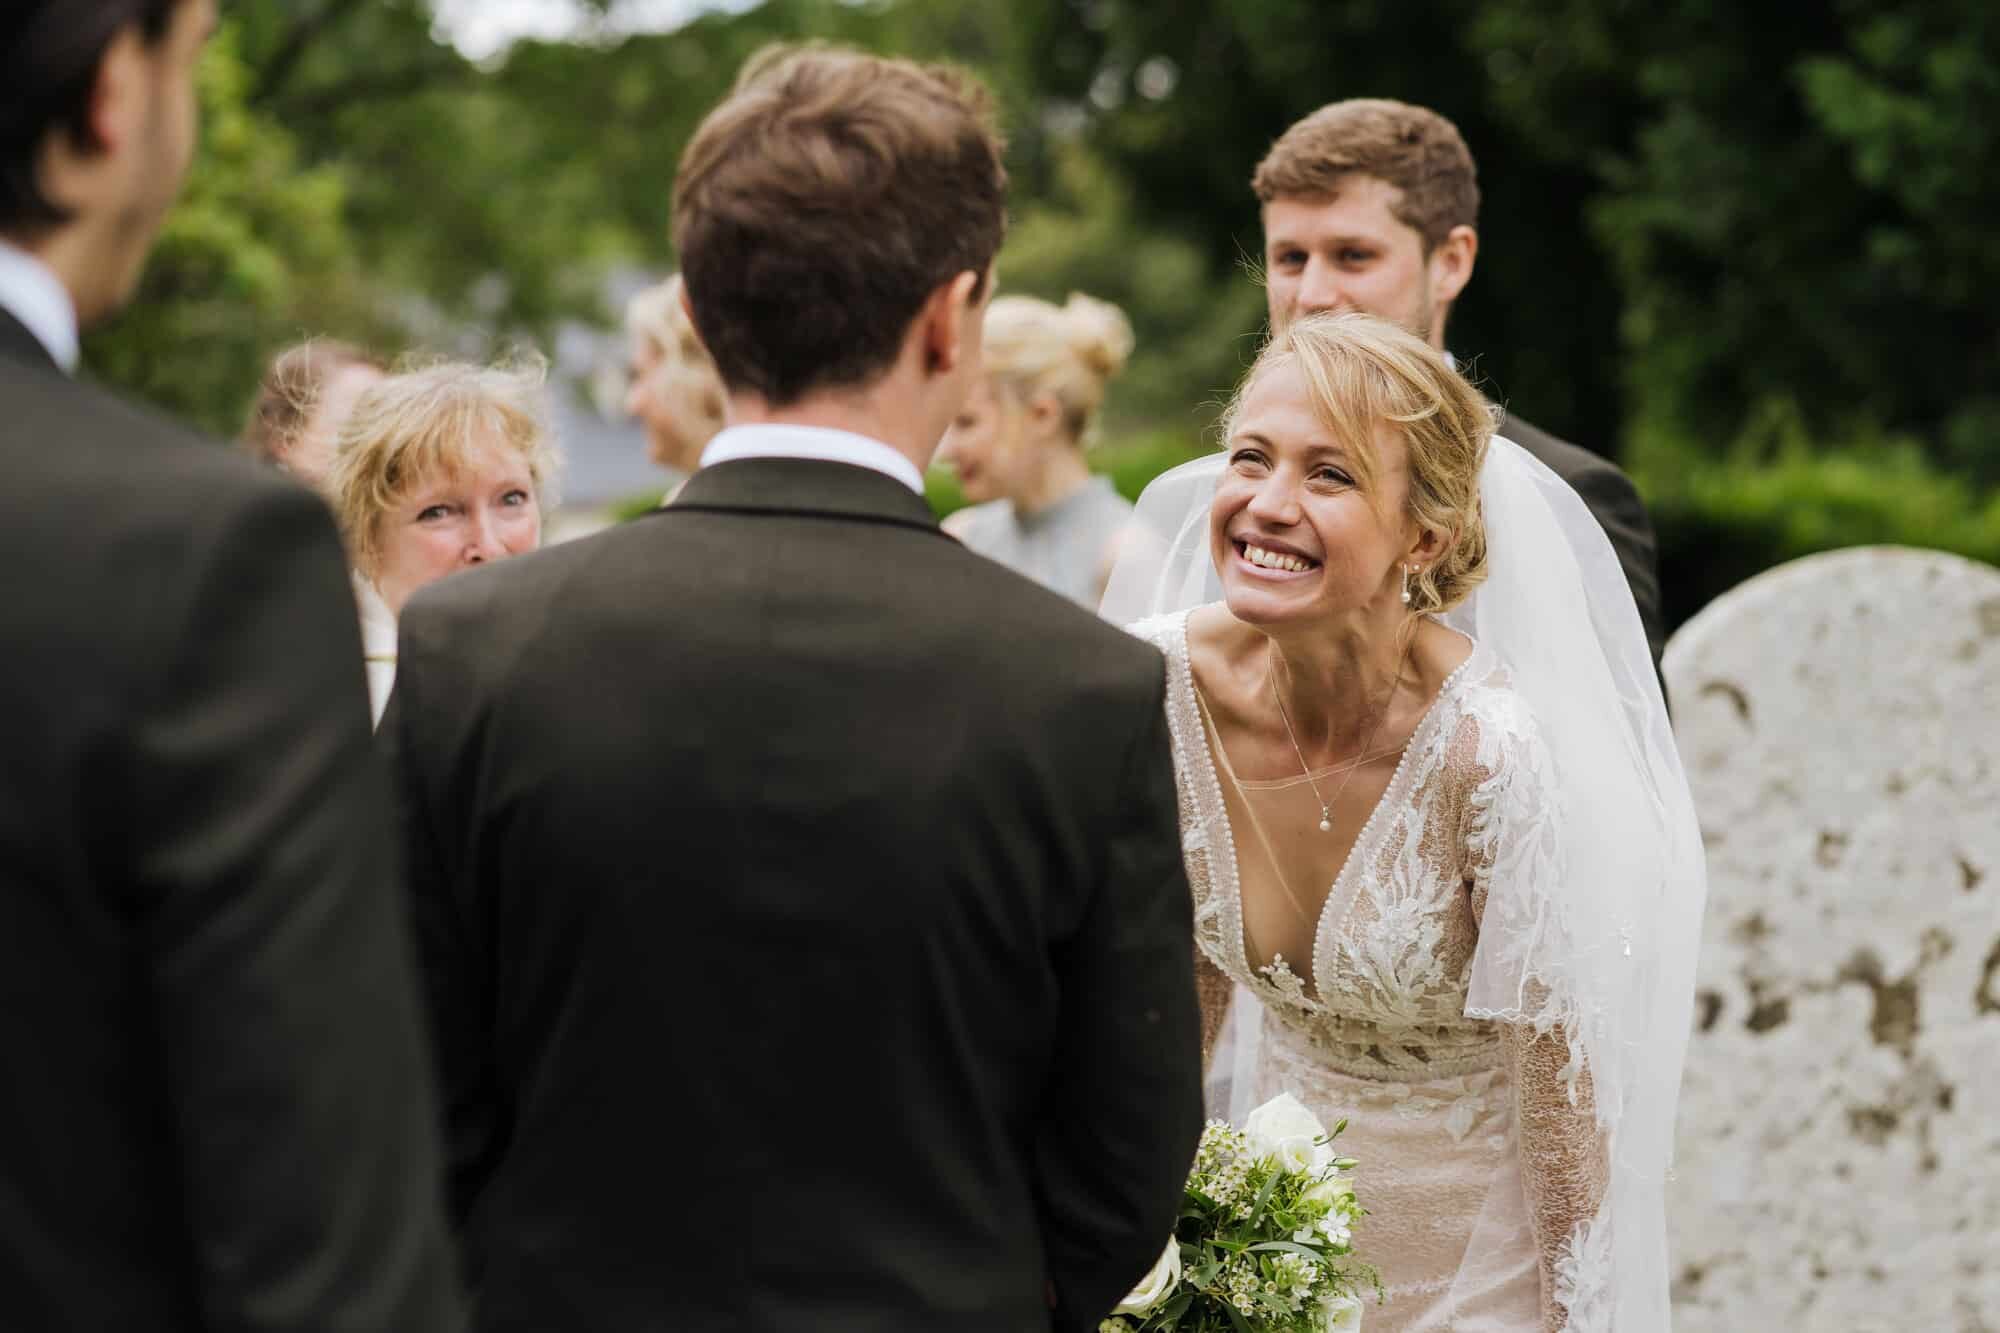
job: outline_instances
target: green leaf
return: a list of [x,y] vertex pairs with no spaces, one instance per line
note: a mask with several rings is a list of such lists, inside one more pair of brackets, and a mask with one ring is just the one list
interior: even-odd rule
[[1283,1177],[1283,1173],[1273,1169],[1259,1192],[1251,1210],[1249,1221],[1253,1226],[1259,1221],[1279,1182]]
[[1324,1263],[1327,1256],[1319,1250],[1295,1242],[1274,1240],[1249,1246],[1248,1251],[1252,1253],[1287,1252],[1298,1254],[1319,1263]]

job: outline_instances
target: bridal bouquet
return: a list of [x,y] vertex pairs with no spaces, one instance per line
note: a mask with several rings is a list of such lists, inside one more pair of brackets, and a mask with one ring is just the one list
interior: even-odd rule
[[1330,1142],[1347,1127],[1344,1120],[1329,1133],[1305,1106],[1287,1093],[1253,1111],[1241,1130],[1212,1120],[1202,1134],[1178,1226],[1153,1270],[1100,1327],[1100,1333],[1351,1333],[1361,1327],[1361,1287],[1381,1288],[1375,1270],[1352,1258],[1353,1226],[1363,1214],[1348,1177],[1357,1162],[1335,1155]]

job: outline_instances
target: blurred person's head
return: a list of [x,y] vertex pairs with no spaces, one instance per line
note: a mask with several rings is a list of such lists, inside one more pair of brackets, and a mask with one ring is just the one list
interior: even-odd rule
[[1328,623],[1391,624],[1413,613],[1439,613],[1457,606],[1486,576],[1486,542],[1479,500],[1479,478],[1496,411],[1436,350],[1400,326],[1364,313],[1301,316],[1278,333],[1253,364],[1222,420],[1227,461],[1210,509],[1210,550],[1229,609],[1238,619],[1269,632]]
[[543,510],[551,503],[559,461],[544,411],[544,366],[538,360],[513,367],[446,362],[392,374],[362,392],[341,424],[326,487],[355,566],[374,586],[392,613],[399,614],[414,590],[459,570],[535,550],[541,543]]
[[337,430],[359,394],[385,376],[385,367],[363,350],[343,342],[320,339],[288,347],[274,357],[264,375],[241,436],[242,444],[257,458],[283,468],[315,488],[321,486],[332,460]]
[[123,304],[135,288],[152,240],[179,191],[197,143],[196,64],[216,21],[215,0],[11,0],[0,8],[0,82],[8,90],[0,103],[0,238],[35,255],[54,272],[68,292],[80,325],[89,328]]
[[1116,306],[1074,293],[1062,307],[1028,296],[998,297],[986,313],[983,341],[984,374],[975,380],[945,438],[940,457],[953,467],[968,503],[1005,498],[1032,509],[1038,499],[1056,500],[1046,482],[1052,467],[1082,475],[1082,452],[1089,442],[1110,379],[1122,369],[1134,345],[1130,323]]
[[686,473],[694,470],[708,441],[725,426],[724,388],[682,300],[682,278],[677,274],[636,294],[627,305],[626,320],[630,360],[629,385],[624,404],[627,415],[639,421],[646,431],[648,455],[657,465]]
[[707,117],[680,159],[674,202],[675,239],[692,318],[730,396],[732,421],[845,419],[925,464],[978,374],[982,316],[1005,223],[1005,170],[985,91],[969,76],[947,68],[829,48],[772,48],[748,61],[732,94]]
[[1428,109],[1390,100],[1360,99],[1331,103],[1292,125],[1273,145],[1253,174],[1253,188],[1260,202],[1264,236],[1263,260],[1271,328],[1280,331],[1296,317],[1320,312],[1359,311],[1393,321],[1441,350],[1448,311],[1471,276],[1476,258],[1479,196],[1476,167],[1464,140],[1452,122]]

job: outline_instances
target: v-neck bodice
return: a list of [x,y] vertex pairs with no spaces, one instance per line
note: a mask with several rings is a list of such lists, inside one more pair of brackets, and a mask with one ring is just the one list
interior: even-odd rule
[[1142,623],[1135,631],[1160,646],[1168,658],[1168,707],[1181,783],[1183,833],[1195,898],[1197,936],[1210,959],[1234,980],[1252,989],[1276,1020],[1306,1041],[1320,1059],[1354,1076],[1396,1080],[1489,1068],[1502,1058],[1494,1024],[1464,1017],[1469,971],[1478,935],[1470,888],[1476,871],[1467,852],[1466,819],[1481,777],[1479,718],[1500,721],[1515,702],[1498,663],[1478,645],[1445,682],[1405,748],[1400,764],[1336,872],[1317,917],[1311,957],[1300,964],[1280,956],[1256,964],[1244,928],[1243,895],[1246,875],[1264,891],[1282,892],[1254,829],[1238,826],[1259,816],[1218,761],[1189,658],[1186,612]]
[[[1317,941],[1330,913],[1339,914],[1353,904],[1353,868],[1368,836],[1378,828],[1377,813],[1397,798],[1412,750],[1423,743],[1442,702],[1472,659],[1470,655],[1442,683],[1398,755],[1391,777],[1364,812],[1353,809],[1337,815],[1329,832],[1319,832],[1322,809],[1318,787],[1302,775],[1280,780],[1245,780],[1237,774],[1205,696],[1189,662],[1189,683],[1203,721],[1203,734],[1217,772],[1225,809],[1233,827],[1246,835],[1236,845],[1238,901],[1242,910],[1245,964],[1253,971],[1294,971],[1281,950],[1272,950],[1255,937],[1248,904],[1254,900],[1268,905],[1262,919],[1269,921],[1268,907],[1287,904],[1311,926],[1314,945],[1308,949],[1306,973],[1297,978],[1308,997],[1319,996]],[[1345,777],[1329,789],[1336,808],[1347,785]]]

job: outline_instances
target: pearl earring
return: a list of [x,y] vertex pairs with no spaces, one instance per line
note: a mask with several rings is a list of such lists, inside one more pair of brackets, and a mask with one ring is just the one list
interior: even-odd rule
[[1412,600],[1412,593],[1410,583],[1410,577],[1415,566],[1405,565],[1403,572],[1403,583],[1401,595],[1401,600],[1404,605],[1409,605]]

